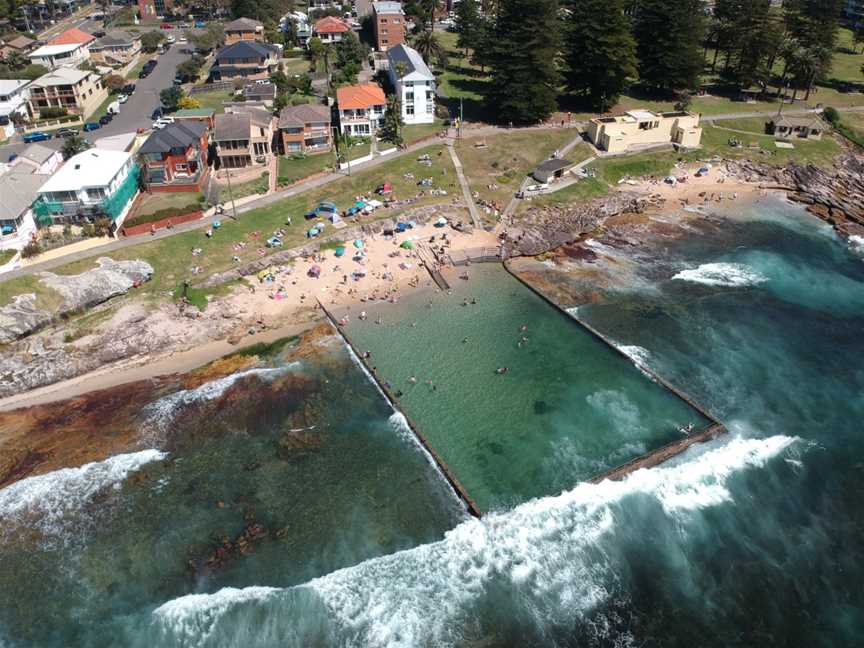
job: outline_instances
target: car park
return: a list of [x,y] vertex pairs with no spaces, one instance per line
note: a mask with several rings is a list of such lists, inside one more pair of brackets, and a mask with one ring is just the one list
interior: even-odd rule
[[51,139],[51,134],[39,131],[35,131],[24,135],[22,140],[26,143],[30,143],[44,141]]
[[96,122],[88,122],[84,124],[83,129],[86,132],[93,131],[98,129],[101,127],[100,123]]

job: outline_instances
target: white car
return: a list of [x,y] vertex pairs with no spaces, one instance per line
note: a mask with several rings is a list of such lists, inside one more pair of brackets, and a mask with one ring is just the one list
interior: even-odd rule
[[171,117],[161,117],[155,121],[152,125],[153,129],[159,129],[163,128],[168,125],[174,123],[174,119]]
[[166,42],[171,44],[175,43],[176,39],[174,36],[167,36],[166,38]]
[[127,102],[129,98],[129,96],[125,94],[121,94],[117,97],[117,101],[121,104],[123,104]]
[[185,36],[181,36],[179,39],[179,43],[187,43],[187,39]]

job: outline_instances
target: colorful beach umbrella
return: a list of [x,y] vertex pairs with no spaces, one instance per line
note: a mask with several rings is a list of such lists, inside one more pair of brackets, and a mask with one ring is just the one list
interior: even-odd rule
[[338,257],[342,257],[345,253],[345,247],[341,246],[339,246],[335,248],[335,256]]
[[400,247],[404,249],[410,250],[414,247],[412,242],[407,240],[401,243]]
[[353,243],[353,244],[356,248],[361,249],[364,247],[363,241],[359,239],[355,239]]

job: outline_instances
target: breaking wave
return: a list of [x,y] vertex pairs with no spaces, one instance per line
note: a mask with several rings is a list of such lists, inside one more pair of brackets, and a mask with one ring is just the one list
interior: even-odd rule
[[466,521],[447,533],[443,540],[361,563],[292,588],[224,589],[214,594],[185,596],[165,603],[154,611],[145,635],[157,645],[199,647],[211,645],[230,646],[279,645],[283,646],[350,645],[398,647],[458,645],[485,634],[478,624],[501,612],[497,595],[519,598],[518,608],[541,632],[578,623],[614,595],[619,566],[612,539],[629,517],[622,507],[642,505],[633,498],[653,498],[667,515],[686,523],[692,512],[732,500],[728,481],[738,471],[763,466],[797,441],[795,437],[775,436],[763,439],[734,438],[722,446],[710,446],[688,454],[673,465],[637,471],[623,481],[582,484],[558,496],[532,500],[508,512]]
[[857,253],[864,254],[864,236],[853,235],[849,237],[849,244],[852,250]]
[[146,464],[164,459],[167,455],[157,450],[150,449],[134,453],[117,455],[100,462],[89,463],[76,468],[67,468],[20,480],[0,490],[0,537],[6,538],[18,529],[20,523],[34,526],[47,535],[59,535],[65,530],[65,521],[74,519],[95,496],[108,488],[118,488],[130,473],[137,471]]
[[693,269],[683,270],[672,277],[673,280],[681,280],[710,286],[735,287],[755,286],[768,281],[768,278],[745,265],[732,263],[707,263]]

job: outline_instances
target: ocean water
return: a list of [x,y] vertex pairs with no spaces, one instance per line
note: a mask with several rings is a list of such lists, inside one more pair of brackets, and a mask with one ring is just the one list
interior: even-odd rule
[[[164,444],[53,476],[57,489],[36,481],[0,490],[3,537],[0,555],[0,643],[12,646],[132,646],[187,647],[354,646],[422,647],[553,646],[826,646],[859,646],[864,632],[864,570],[860,556],[864,540],[864,439],[864,257],[817,221],[785,202],[764,202],[689,223],[681,238],[664,237],[627,251],[638,274],[607,290],[603,304],[578,304],[579,315],[627,348],[629,356],[685,388],[729,425],[732,434],[618,482],[573,484],[556,495],[533,498],[478,520],[466,518],[444,483],[359,370],[346,362],[310,370],[330,381],[308,416],[333,417],[327,438],[346,436],[309,467],[275,470],[266,488],[236,466],[268,454],[240,442],[221,447],[232,434],[204,435],[183,416],[155,434]],[[216,529],[223,489],[251,496],[271,529],[284,521],[282,507],[293,505],[291,529],[309,532],[288,548],[274,541],[201,582],[184,581],[182,560],[169,549],[186,528]],[[270,380],[279,394],[279,377],[244,377],[214,400],[241,439],[255,438],[242,414]],[[557,270],[560,281],[582,281],[565,267]],[[88,502],[63,504],[82,490]],[[313,482],[298,498],[292,495],[307,479]],[[376,480],[382,462],[388,479]],[[233,512],[233,533],[243,526]]]
[[[394,392],[402,392],[399,402],[483,511],[505,510],[535,497],[556,494],[661,445],[680,438],[679,428],[692,423],[697,430],[708,426],[708,420],[681,399],[647,377],[623,357],[513,278],[498,264],[471,266],[469,281],[453,278],[452,291],[416,293],[394,304],[367,304],[367,319],[351,318],[344,330],[358,351],[372,353],[369,361]],[[508,367],[507,375],[496,375],[497,367]]]

